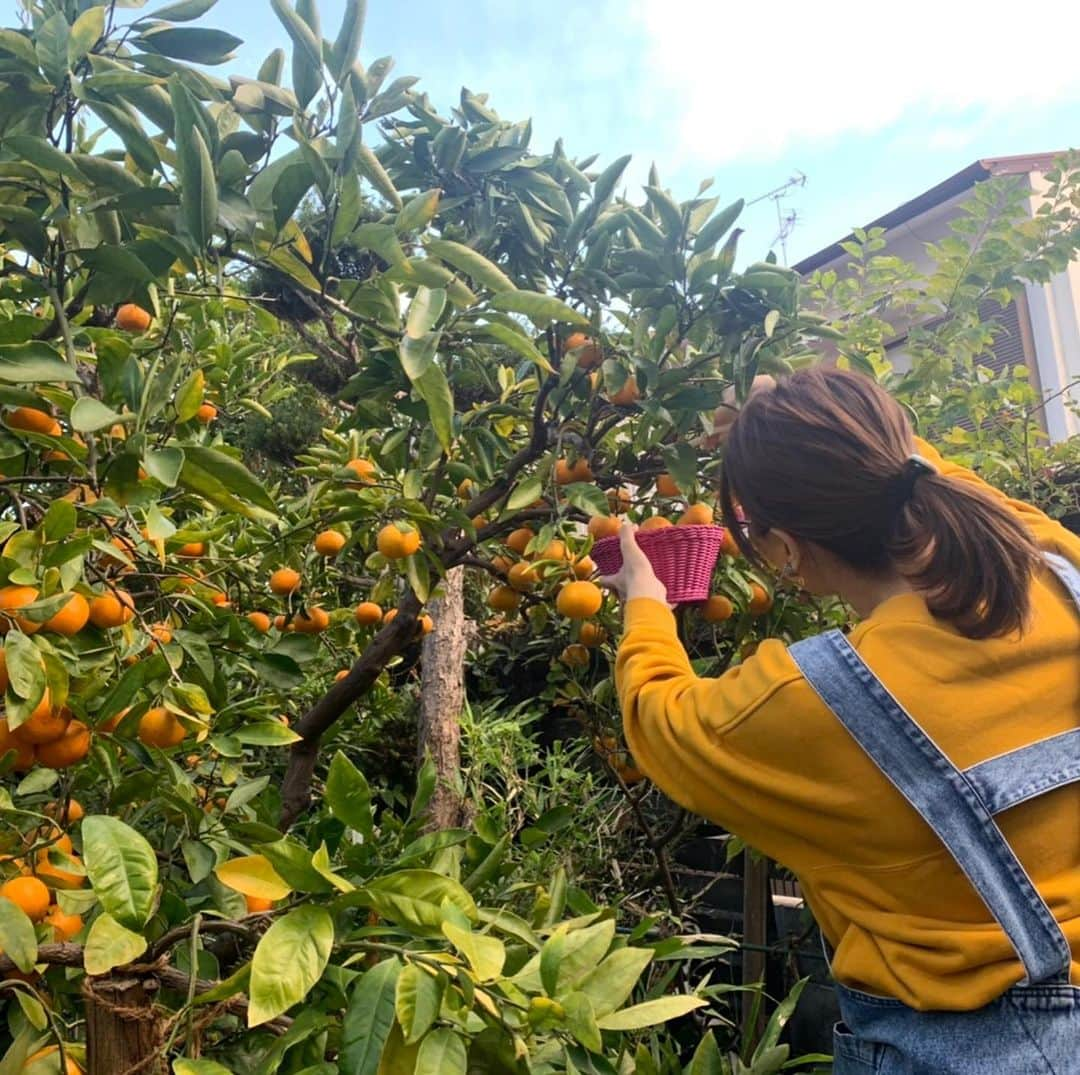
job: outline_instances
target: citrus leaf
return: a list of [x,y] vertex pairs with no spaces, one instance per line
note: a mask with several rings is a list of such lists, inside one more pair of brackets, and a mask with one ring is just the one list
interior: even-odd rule
[[238,742],[247,745],[276,747],[290,745],[301,738],[297,733],[277,721],[268,720],[246,725],[234,731],[232,735]]
[[408,964],[401,972],[396,984],[395,1009],[398,1021],[403,1031],[406,1043],[411,1044],[418,1041],[434,1023],[439,1014],[443,992],[441,980],[416,964]]
[[158,867],[155,853],[148,841],[131,827],[116,818],[100,815],[87,816],[82,823],[82,833],[85,869],[95,893],[105,911],[122,926],[139,929],[144,926],[153,910],[158,879]]
[[553,373],[554,369],[547,358],[535,345],[530,339],[506,325],[498,323],[489,323],[478,326],[476,330],[495,339],[528,360],[533,362],[546,373]]
[[557,298],[532,291],[515,290],[502,292],[494,296],[490,303],[493,309],[526,315],[538,328],[543,328],[554,322],[562,322],[579,325],[588,326],[590,321],[586,316],[576,311]]
[[370,788],[364,774],[339,750],[330,763],[325,792],[325,800],[334,816],[346,825],[363,835],[365,842],[370,842],[374,835]]
[[96,918],[89,928],[83,953],[84,965],[88,974],[98,975],[107,973],[116,967],[130,963],[146,951],[148,942],[143,935],[126,928],[108,913],[103,913]]
[[22,972],[28,974],[32,972],[36,961],[38,948],[33,923],[21,908],[7,898],[0,897],[0,950],[11,959]]
[[144,32],[134,41],[141,49],[171,58],[207,65],[221,64],[232,58],[233,51],[244,42],[240,39],[224,31],[208,28],[158,26]]
[[477,916],[476,905],[469,893],[457,882],[433,871],[418,869],[405,869],[380,877],[365,886],[357,895],[357,901],[372,907],[383,917],[426,933],[441,934],[441,926],[446,917],[442,904],[446,901],[461,910],[469,920],[475,921]]
[[687,1014],[707,1004],[703,998],[692,996],[666,996],[606,1015],[598,1020],[598,1025],[601,1030],[611,1030],[622,1031],[642,1029],[660,1024]]
[[185,458],[183,450],[179,448],[171,447],[147,450],[143,457],[143,464],[149,476],[169,488],[173,488],[178,482]]
[[280,876],[269,861],[264,855],[250,855],[227,860],[215,867],[213,872],[223,884],[247,896],[277,901],[291,894],[292,889]]
[[69,66],[73,67],[88,54],[104,33],[106,7],[98,5],[90,8],[83,12],[71,26],[67,43],[67,58]]
[[501,975],[506,959],[506,949],[502,942],[497,938],[482,934],[477,934],[448,922],[442,922],[442,932],[466,959],[480,982],[490,981]]
[[323,907],[308,905],[299,907],[274,922],[259,942],[253,956],[249,994],[248,1027],[258,1026],[276,1017],[303,999],[321,977],[329,960],[334,940],[334,926],[329,912]]
[[60,357],[53,348],[42,342],[35,341],[21,344],[0,345],[0,381],[12,384],[25,384],[79,381],[79,373]]
[[372,185],[397,210],[402,209],[402,200],[394,185],[392,180],[371,148],[362,142],[358,147],[357,158],[358,170]]
[[212,503],[227,510],[234,510],[248,517],[269,521],[277,518],[277,507],[263,486],[243,464],[219,451],[200,445],[184,445],[185,460],[180,473],[180,484],[191,491],[200,494]]
[[151,15],[145,17],[163,21],[176,22],[191,21],[200,17],[214,7],[218,0],[179,0],[154,11]]
[[744,200],[740,199],[720,212],[704,225],[695,240],[693,248],[695,253],[699,253],[714,246],[731,228],[744,208]]
[[449,240],[428,238],[425,245],[429,252],[470,277],[477,283],[496,293],[512,292],[516,290],[514,283],[495,264],[473,249],[460,243]]
[[214,1061],[203,1059],[193,1060],[180,1058],[173,1061],[173,1075],[233,1075],[232,1070]]
[[448,1028],[439,1028],[427,1035],[421,1044],[416,1063],[415,1075],[465,1075],[467,1068],[467,1056],[464,1044],[459,1036]]
[[85,396],[78,399],[73,406],[70,416],[71,427],[79,433],[91,433],[114,425],[123,421],[123,417],[99,401],[89,396]]
[[347,0],[340,29],[331,49],[329,66],[338,86],[347,78],[356,60],[359,51],[366,12],[366,0]]
[[353,988],[342,1028],[341,1070],[346,1071],[351,1075],[376,1075],[379,1069],[381,1055],[395,1018],[395,1001],[397,980],[403,966],[396,957],[382,961],[365,973]]
[[576,990],[589,998],[597,1017],[605,1016],[616,1010],[627,1000],[653,955],[652,950],[627,947],[613,952],[574,986]]

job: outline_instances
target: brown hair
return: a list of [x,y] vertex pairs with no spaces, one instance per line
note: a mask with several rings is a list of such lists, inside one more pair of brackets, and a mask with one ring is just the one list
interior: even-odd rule
[[[912,426],[904,409],[871,379],[855,373],[819,367],[782,379],[774,389],[756,392],[745,405],[730,432],[725,450],[721,490],[722,515],[745,554],[756,560],[751,538],[776,528],[823,547],[859,571],[898,571],[923,594],[931,611],[973,639],[1000,636],[1022,629],[1030,608],[1030,578],[1039,560],[1038,548],[1021,520],[991,495],[968,482],[951,480],[915,462]],[[750,521],[750,538],[737,523],[737,503]]]

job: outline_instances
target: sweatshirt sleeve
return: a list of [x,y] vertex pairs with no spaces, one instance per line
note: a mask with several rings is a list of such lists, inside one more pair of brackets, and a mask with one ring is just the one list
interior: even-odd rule
[[1080,538],[1036,507],[1023,501],[1010,498],[971,471],[942,456],[933,446],[920,438],[916,438],[917,451],[937,467],[941,474],[951,479],[972,484],[1010,507],[1028,527],[1040,548],[1063,555],[1073,563],[1080,564]]

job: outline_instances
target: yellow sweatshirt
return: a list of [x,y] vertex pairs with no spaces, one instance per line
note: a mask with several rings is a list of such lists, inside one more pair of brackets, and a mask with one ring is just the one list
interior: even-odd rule
[[[615,670],[625,732],[636,763],[663,791],[686,808],[723,826],[796,873],[811,909],[834,948],[833,973],[847,986],[898,999],[919,1010],[969,1010],[986,1004],[1023,978],[1023,968],[1006,938],[941,843],[814,693],[780,641],[765,641],[755,655],[717,679],[695,676],[668,607],[649,598],[629,601]],[[922,598],[911,593],[888,599],[850,633],[850,640],[880,679],[960,769],[1080,724],[1080,616],[1057,578],[1047,573],[1033,581],[1033,623],[1021,639],[972,640],[932,616]],[[1080,985],[1080,782],[1014,807],[998,816],[998,823],[1066,933],[1073,951],[1072,981]],[[1043,546],[1080,566],[1080,539],[1030,505],[1009,501]],[[946,461],[921,441],[917,449],[954,480],[984,484],[974,474]]]

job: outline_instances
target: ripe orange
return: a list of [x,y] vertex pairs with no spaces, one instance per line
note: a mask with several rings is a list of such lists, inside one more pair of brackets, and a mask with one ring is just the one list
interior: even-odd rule
[[[11,612],[37,601],[40,592],[35,588],[30,586],[9,585],[0,588],[0,612]],[[25,634],[35,634],[40,628],[41,624],[14,614],[9,617],[0,615],[0,633],[6,632],[10,626],[10,619],[14,621]]]
[[731,618],[735,610],[732,601],[725,595],[713,594],[701,606],[701,617],[708,623],[717,623],[725,621]]
[[326,557],[336,556],[346,546],[347,538],[337,530],[325,530],[316,535],[313,543],[315,551],[320,555]]
[[9,729],[6,718],[0,718],[0,759],[10,751],[15,751],[14,772],[26,772],[34,765],[35,759],[34,749],[32,745],[17,738]]
[[[49,851],[54,849],[71,857],[75,854],[73,844],[70,836],[63,832],[59,832],[49,845],[48,847],[41,848],[37,853],[37,860],[47,859]],[[40,833],[47,839],[50,829],[43,827]]]
[[260,611],[254,611],[247,614],[247,619],[257,632],[265,634],[271,629],[271,619],[267,613]]
[[383,617],[383,624],[389,624],[394,620],[398,614],[398,610],[394,608],[386,611]]
[[50,618],[41,625],[43,630],[70,637],[80,632],[89,620],[89,604],[83,595],[74,591],[67,602]]
[[45,411],[25,406],[16,408],[9,412],[6,420],[9,428],[17,430],[52,436],[60,436],[62,432],[60,425],[52,415]]
[[46,687],[43,698],[28,720],[15,729],[13,733],[16,738],[32,745],[48,743],[60,738],[67,728],[72,715],[65,709],[53,709],[50,700],[50,693]]
[[198,408],[195,415],[196,419],[200,424],[207,425],[214,421],[218,414],[217,408],[213,405],[209,403],[203,403]]
[[516,591],[526,591],[532,589],[540,579],[536,569],[532,564],[525,561],[520,561],[512,566],[507,575],[508,584]]
[[300,589],[302,579],[298,572],[290,568],[280,568],[272,573],[269,582],[269,586],[272,592],[280,596],[284,596],[294,593]]
[[152,638],[150,649],[155,650],[157,646],[171,643],[173,637],[171,629],[169,625],[165,623],[158,623],[151,626],[150,631]]
[[571,667],[579,668],[586,667],[589,663],[590,658],[588,649],[584,645],[575,643],[565,647],[560,656],[561,661]]
[[274,901],[267,898],[245,895],[246,907],[248,913],[259,913],[271,910],[274,905]]
[[594,647],[602,645],[608,639],[608,634],[605,628],[598,624],[591,622],[585,622],[581,625],[579,636],[581,644],[587,647]]
[[[49,861],[48,851],[43,849],[38,855],[34,868],[34,874],[48,886],[56,889],[71,890],[83,887],[86,883],[86,876],[53,864]],[[79,857],[73,853],[69,845],[68,849],[58,848],[77,862]]]
[[370,601],[359,603],[354,612],[354,618],[358,625],[363,626],[372,626],[380,622],[383,617],[383,611],[379,605]]
[[355,458],[349,460],[344,466],[353,472],[362,483],[367,484],[373,484],[376,479],[377,468],[370,460],[363,458]]
[[89,752],[91,741],[90,729],[83,722],[71,719],[61,737],[45,744],[37,746],[35,750],[37,761],[45,767],[53,769],[61,769],[69,767],[83,760]]
[[627,512],[631,506],[632,500],[631,495],[628,490],[621,489],[610,490],[607,494],[609,509],[613,514],[619,514]]
[[656,491],[659,496],[672,498],[680,496],[681,492],[678,485],[673,477],[670,473],[663,473],[656,478]]
[[529,544],[535,536],[534,531],[527,527],[521,527],[513,531],[506,539],[506,544],[511,550],[520,555],[524,554]]
[[578,351],[577,364],[579,369],[589,370],[594,369],[603,363],[603,353],[601,348],[594,339],[581,332],[573,332],[567,338],[565,344],[565,352]]
[[593,473],[589,462],[584,458],[579,458],[571,465],[566,459],[560,459],[556,462],[555,471],[556,484],[564,485],[576,482],[591,482],[593,478]]
[[200,541],[184,543],[177,551],[177,556],[188,558],[195,558],[204,556],[206,552],[206,546],[205,542]]
[[136,304],[128,303],[120,306],[116,314],[116,323],[119,328],[125,331],[137,333],[144,333],[149,327],[152,320],[150,313]]
[[597,541],[604,538],[618,535],[621,525],[621,520],[616,516],[595,515],[590,518],[587,528],[588,533]]
[[515,561],[511,558],[503,555],[499,555],[492,558],[491,565],[499,574],[505,575],[509,572]]
[[72,940],[83,928],[83,921],[81,916],[77,914],[66,914],[57,906],[52,906],[44,922],[52,928],[55,942],[60,943]]
[[0,888],[0,896],[8,899],[21,909],[34,922],[42,920],[48,912],[51,901],[48,890],[44,884],[34,876],[19,876],[6,881]]
[[66,809],[62,809],[62,804],[58,802],[49,803],[43,811],[47,816],[64,824],[74,824],[82,820],[85,815],[85,811],[81,804],[75,798],[68,798]]
[[515,611],[520,606],[522,599],[522,593],[511,586],[500,585],[493,588],[487,595],[487,605],[495,611],[504,612]]
[[678,519],[678,524],[683,526],[694,525],[711,525],[714,517],[712,507],[702,502],[698,502],[689,506]]
[[138,737],[145,745],[165,749],[180,745],[187,733],[185,727],[173,713],[162,707],[156,707],[147,711],[140,720],[138,730]]
[[297,632],[304,634],[317,634],[326,630],[330,622],[329,614],[319,606],[311,606],[300,611],[293,617],[292,625]]
[[589,579],[596,571],[596,565],[590,556],[584,556],[575,560],[573,564],[573,569],[575,577],[579,579]]
[[349,669],[342,669],[335,673],[334,680],[335,682],[339,682],[347,677],[349,673]]
[[475,484],[470,478],[464,478],[456,488],[456,492],[459,498],[464,501],[468,501],[472,497]]
[[721,546],[721,551],[724,556],[737,557],[742,555],[741,550],[738,545],[733,532],[729,529],[725,529],[722,539]]
[[[38,1061],[58,1053],[58,1046],[51,1045],[28,1057],[24,1065],[24,1070],[28,1069]],[[62,1075],[84,1075],[83,1070],[69,1054],[65,1053],[65,1071]],[[59,1073],[58,1058],[53,1070]]]
[[426,614],[419,617],[418,625],[419,633],[422,635],[426,635],[432,632],[434,628],[434,624],[432,618]]
[[767,614],[773,606],[773,598],[759,583],[751,583],[751,590],[752,596],[748,605],[748,609],[752,615],[759,616]]
[[418,531],[407,524],[405,529],[401,529],[398,524],[388,524],[379,531],[377,538],[377,549],[388,560],[402,559],[412,555],[418,550],[421,544],[421,537]]
[[628,406],[636,402],[642,397],[635,378],[632,374],[627,379],[621,388],[615,393],[607,398],[612,405],[619,406]]
[[131,707],[126,707],[102,721],[96,726],[96,730],[100,733],[111,733],[116,731],[120,724],[129,712]]
[[88,618],[93,625],[101,629],[108,629],[118,627],[130,621],[134,614],[134,601],[131,595],[125,591],[117,589],[93,597],[89,603]]
[[592,582],[579,580],[567,583],[560,589],[556,602],[557,611],[562,615],[573,620],[583,620],[595,615],[602,605],[603,595],[600,589]]
[[638,529],[643,532],[653,531],[670,527],[673,525],[670,520],[662,516],[652,516],[645,520],[639,525]]

